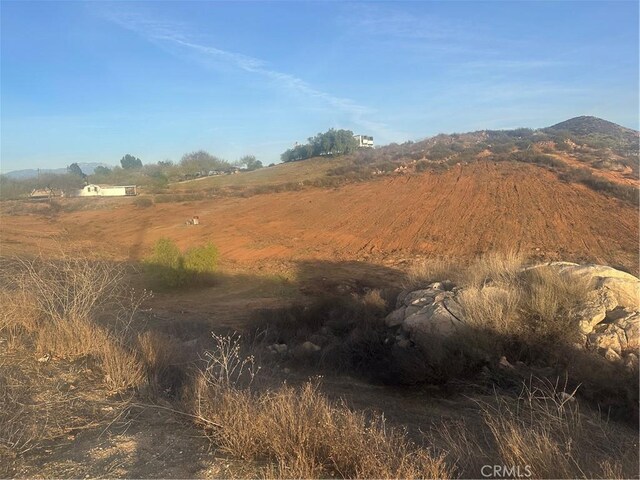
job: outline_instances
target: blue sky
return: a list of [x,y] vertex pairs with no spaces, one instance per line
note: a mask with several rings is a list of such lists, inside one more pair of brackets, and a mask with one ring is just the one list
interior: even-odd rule
[[489,128],[544,127],[577,115],[593,115],[638,129],[638,2],[392,2],[358,3],[336,2],[24,2],[3,0],[1,4],[1,171],[65,166],[73,162],[103,162],[115,165],[128,152],[148,163],[166,159],[177,161],[186,152],[202,149],[231,161],[249,153],[266,163],[277,162],[280,154],[294,143],[332,127],[373,135],[377,144],[419,139],[439,133],[461,132]]

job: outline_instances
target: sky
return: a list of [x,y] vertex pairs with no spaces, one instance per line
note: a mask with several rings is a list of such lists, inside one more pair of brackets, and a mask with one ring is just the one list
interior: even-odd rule
[[266,164],[279,161],[281,152],[328,128],[343,128],[374,137],[376,145],[422,139],[436,134],[521,127],[540,128],[580,115],[594,115],[638,130],[639,14],[637,1],[471,2],[216,2],[36,2],[3,0],[0,4],[1,26],[0,61],[0,171],[62,167],[77,161],[116,164],[128,152],[148,163],[169,159],[178,162],[183,154],[202,149],[231,162],[250,153]]

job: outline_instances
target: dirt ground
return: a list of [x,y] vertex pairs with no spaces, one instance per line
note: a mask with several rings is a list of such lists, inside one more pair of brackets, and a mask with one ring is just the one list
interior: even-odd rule
[[[3,252],[44,249],[52,236],[111,253],[116,259],[138,261],[159,237],[169,237],[183,247],[210,241],[217,245],[225,262],[252,269],[266,263],[314,260],[365,261],[383,265],[397,265],[416,256],[450,256],[463,259],[491,250],[515,250],[534,258],[592,261],[610,264],[638,273],[638,208],[580,185],[560,182],[555,174],[538,167],[522,164],[480,162],[468,165],[459,165],[444,173],[388,177],[367,183],[353,184],[334,189],[318,189],[258,195],[249,198],[225,197],[185,203],[161,203],[148,208],[135,208],[128,199],[112,203],[111,207],[59,213],[53,216],[37,215],[3,215],[0,236]],[[195,215],[199,216],[201,224],[196,227],[185,222]],[[100,198],[82,201],[100,202]]]

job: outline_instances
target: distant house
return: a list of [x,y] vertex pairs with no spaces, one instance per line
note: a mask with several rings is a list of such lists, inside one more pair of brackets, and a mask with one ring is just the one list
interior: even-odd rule
[[135,185],[131,186],[103,186],[91,184],[85,186],[81,189],[74,192],[71,196],[81,197],[100,196],[133,196],[137,195],[137,188]]
[[360,135],[354,135],[354,137],[358,142],[358,146],[360,147],[369,148],[373,148],[374,146],[373,138],[372,136]]
[[38,199],[56,197],[62,197],[64,193],[60,190],[50,189],[34,189],[30,194],[30,198],[34,199]]

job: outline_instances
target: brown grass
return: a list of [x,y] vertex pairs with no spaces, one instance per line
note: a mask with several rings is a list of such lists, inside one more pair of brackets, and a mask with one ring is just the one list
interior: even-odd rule
[[130,334],[131,326],[139,306],[149,296],[144,292],[134,292],[127,287],[124,266],[104,261],[94,261],[79,255],[62,254],[61,258],[52,260],[39,257],[27,259],[23,258],[14,259],[3,272],[6,276],[1,282],[8,287],[1,292],[5,300],[0,329],[28,348],[33,348],[38,356],[47,355],[53,358],[69,360],[91,357],[97,360],[104,372],[104,382],[111,390],[122,390],[143,385],[144,365],[139,355],[135,354],[131,345]]
[[403,287],[408,290],[422,288],[429,284],[438,281],[449,280],[457,284],[464,275],[464,270],[460,263],[451,259],[445,258],[426,258],[411,264],[406,273],[406,277],[403,283]]
[[515,267],[521,263],[512,259],[501,260],[494,257],[487,264],[483,259],[472,268],[474,275],[469,282],[470,286],[464,289],[459,296],[468,323],[476,331],[485,331],[492,335],[509,338],[519,338],[532,345],[560,344],[570,344],[577,341],[579,333],[577,320],[575,316],[577,308],[584,303],[591,289],[588,280],[570,279],[548,269],[537,269],[523,270]]
[[482,465],[498,465],[519,467],[521,476],[529,470],[531,478],[627,478],[638,477],[637,437],[631,429],[615,428],[595,413],[589,411],[581,412],[574,391],[569,391],[557,381],[553,382],[537,379],[533,379],[524,383],[518,397],[496,396],[493,400],[478,402],[483,425],[476,431],[463,424],[457,426],[466,433],[460,439],[443,425],[435,432],[435,436],[443,440],[460,468],[463,476],[480,477]]
[[[225,453],[251,461],[264,461],[268,464],[262,474],[268,478],[448,478],[452,474],[441,458],[409,442],[401,431],[387,427],[383,417],[375,415],[368,417],[361,413],[353,412],[342,403],[332,403],[319,392],[317,385],[309,383],[300,388],[284,386],[276,390],[257,393],[250,388],[240,388],[236,382],[251,369],[252,361],[239,358],[239,349],[227,340],[218,337],[218,349],[211,353],[209,366],[198,376],[191,399],[193,412],[212,440]],[[248,378],[253,379],[253,373],[249,372]]]

